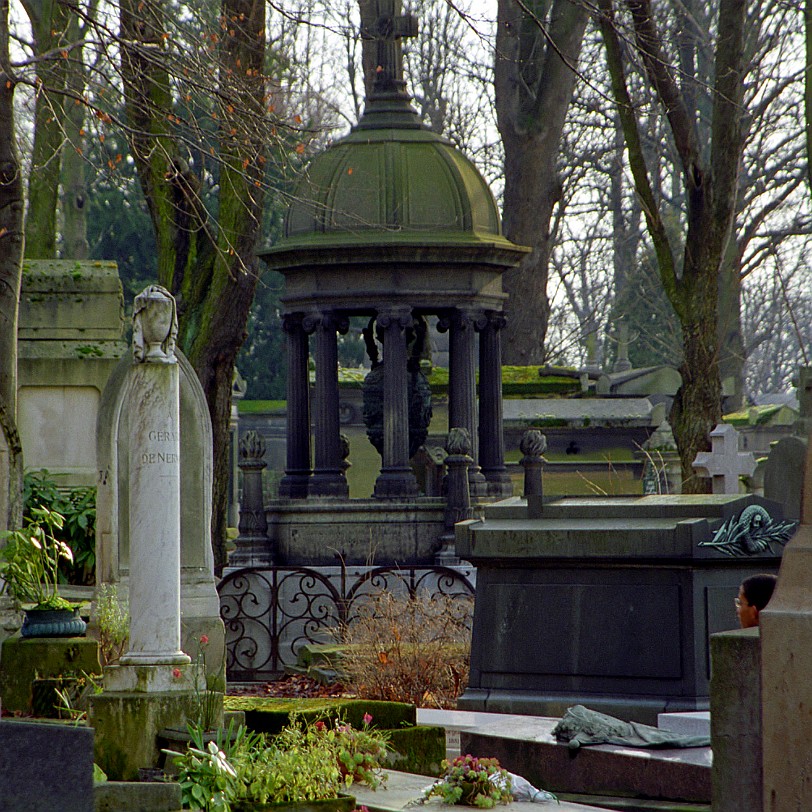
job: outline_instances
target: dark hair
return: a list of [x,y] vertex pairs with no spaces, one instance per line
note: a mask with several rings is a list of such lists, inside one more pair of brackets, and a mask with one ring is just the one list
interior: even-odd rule
[[758,574],[749,577],[742,582],[741,588],[745,598],[750,605],[756,607],[759,611],[763,610],[770,600],[772,596],[778,576],[770,574]]

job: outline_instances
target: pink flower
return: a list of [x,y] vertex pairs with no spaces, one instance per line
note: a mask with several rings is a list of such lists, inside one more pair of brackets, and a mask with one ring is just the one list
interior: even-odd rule
[[202,645],[206,645],[209,643],[209,639],[207,635],[203,634],[200,638],[200,642]]
[[174,668],[172,672],[172,676],[176,679],[179,679],[182,675],[182,671],[178,668]]
[[368,725],[372,722],[373,718],[371,714],[367,713],[365,713],[362,718],[363,720],[364,725]]

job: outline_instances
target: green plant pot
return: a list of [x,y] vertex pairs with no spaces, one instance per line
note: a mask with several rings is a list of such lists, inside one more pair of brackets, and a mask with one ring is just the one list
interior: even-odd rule
[[261,804],[243,801],[231,805],[234,812],[353,812],[356,806],[356,800],[354,796],[342,794],[335,798],[321,800],[290,803],[272,804]]
[[74,609],[31,609],[25,610],[25,615],[20,637],[27,638],[60,637],[84,637],[86,632],[86,624],[79,615],[78,608]]

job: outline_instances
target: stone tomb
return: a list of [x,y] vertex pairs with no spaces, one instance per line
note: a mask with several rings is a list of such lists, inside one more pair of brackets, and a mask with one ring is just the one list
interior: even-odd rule
[[734,518],[753,503],[767,508],[773,518],[780,518],[780,507],[754,496],[703,495],[563,499],[543,504],[531,497],[530,504],[515,498],[487,507],[484,520],[457,524],[457,554],[478,568],[469,687],[457,703],[460,709],[557,716],[576,703],[622,718],[656,725],[659,712],[706,709],[709,703],[709,634],[737,626],[733,601],[741,581],[752,573],[777,571],[780,560],[780,544],[749,556],[728,555],[718,548],[704,546],[726,519]]
[[[182,649],[194,659],[200,649],[200,637],[205,634],[210,641],[204,650],[208,673],[224,675],[225,637],[216,588],[210,539],[212,471],[212,440],[210,419],[202,388],[188,360],[176,349],[180,375],[181,633]],[[130,481],[128,455],[128,431],[130,408],[125,384],[132,362],[129,354],[115,369],[103,393],[97,429],[98,462],[97,525],[97,583],[116,583],[121,593],[126,596],[129,585],[129,555],[130,551],[129,508]]]
[[26,260],[23,269],[18,335],[18,426],[25,452],[26,468],[44,469],[60,476],[60,483],[92,485],[96,476],[96,421],[102,394],[109,376],[127,350],[124,335],[124,300],[116,263],[103,261],[47,260]]

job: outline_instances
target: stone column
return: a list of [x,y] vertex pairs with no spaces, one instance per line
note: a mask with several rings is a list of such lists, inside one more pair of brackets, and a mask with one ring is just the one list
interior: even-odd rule
[[525,431],[520,442],[520,450],[523,456],[520,462],[524,469],[524,495],[527,501],[529,518],[540,518],[543,510],[543,487],[542,474],[544,461],[542,456],[547,444],[545,435],[537,429],[532,429]]
[[459,564],[460,560],[456,554],[454,525],[458,522],[473,518],[468,481],[468,470],[472,460],[470,456],[471,446],[471,437],[465,428],[451,428],[447,437],[445,448],[447,455],[445,462],[448,469],[446,503],[444,515],[445,530],[441,538],[442,545],[435,557],[435,564],[446,566]]
[[311,464],[308,359],[308,335],[303,323],[304,319],[301,313],[283,315],[283,328],[287,337],[288,376],[287,381],[287,424],[286,471],[280,482],[278,492],[281,498],[306,498],[308,491],[308,485],[312,473]]
[[479,459],[483,475],[487,482],[487,492],[489,496],[500,497],[509,497],[513,495],[512,482],[504,464],[501,344],[501,331],[507,321],[502,313],[489,312],[479,330]]
[[341,451],[338,383],[337,331],[344,333],[348,330],[348,320],[330,311],[307,316],[304,321],[305,331],[312,326],[316,333],[315,442],[315,465],[309,488],[309,495],[348,498],[348,486],[343,471]]
[[812,726],[809,719],[812,706],[812,550],[812,437],[808,443],[801,500],[801,524],[795,536],[785,547],[775,592],[767,606],[759,614],[761,643],[763,776],[764,812],[777,812],[812,809]]
[[273,553],[267,533],[268,527],[265,511],[262,482],[262,471],[267,467],[264,459],[265,443],[263,438],[257,431],[248,431],[239,443],[239,465],[243,478],[242,500],[240,505],[239,536],[236,541],[236,550],[229,559],[229,567],[254,567],[271,566],[273,562]]
[[409,418],[406,329],[412,325],[411,309],[406,307],[378,310],[377,323],[383,334],[383,364],[384,376],[383,399],[383,448],[381,472],[376,481],[374,495],[378,497],[406,497],[416,495],[418,490],[414,474],[409,464]]
[[141,293],[135,303],[134,356],[136,360],[131,370],[129,432],[129,492],[130,564],[129,587],[130,625],[129,650],[120,659],[121,665],[159,665],[188,663],[191,659],[180,649],[180,441],[179,372],[174,350],[174,337],[168,338],[174,320],[174,301],[166,291],[155,286]]
[[[476,386],[474,344],[475,314],[457,308],[450,315],[442,317],[437,324],[440,331],[449,330],[449,391],[448,418],[450,426],[464,428],[469,432],[472,447],[471,452],[472,462],[468,472],[469,484],[472,496],[482,497],[487,495],[487,484],[479,466],[478,455],[476,405]],[[480,313],[478,321],[484,324],[484,318]]]

